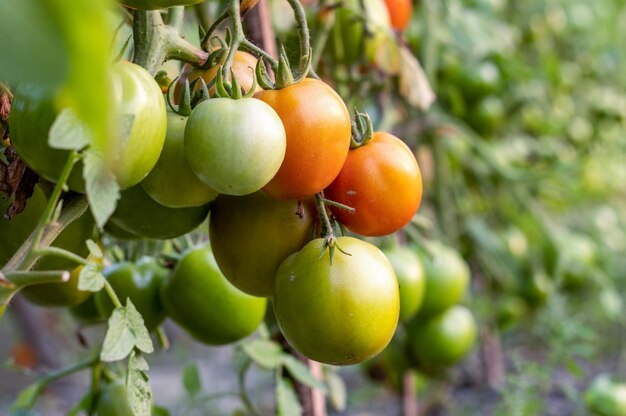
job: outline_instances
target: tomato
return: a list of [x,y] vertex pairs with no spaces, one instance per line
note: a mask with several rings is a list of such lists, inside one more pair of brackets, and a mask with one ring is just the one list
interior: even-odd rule
[[325,192],[329,199],[354,208],[356,212],[351,212],[335,207],[331,207],[332,212],[342,224],[355,233],[368,236],[381,236],[393,233],[408,223],[416,213],[420,205],[422,196],[422,178],[416,159],[406,144],[393,135],[377,131],[370,142],[349,152],[344,165],[339,174]]
[[271,107],[262,101],[252,98],[244,98],[235,100],[228,98],[213,98],[202,102],[194,109],[189,117],[185,131],[184,145],[186,157],[192,170],[202,182],[221,193],[231,195],[245,195],[258,191],[272,179],[280,167],[284,157],[286,145],[285,130],[279,117]]
[[150,197],[160,204],[172,208],[179,208],[204,205],[216,198],[217,192],[207,186],[198,179],[190,168],[185,156],[184,133],[188,118],[169,111],[167,118],[167,133],[165,143],[158,162],[149,174],[140,184]]
[[[112,68],[113,94],[116,115],[114,129],[130,124],[127,134],[119,135],[114,131],[110,135],[110,140],[102,150],[105,162],[116,178],[121,188],[126,189],[138,183],[147,175],[157,162],[165,139],[166,127],[166,115],[165,104],[158,84],[145,69],[129,62],[119,62]],[[57,115],[53,102],[54,93],[35,86],[26,86],[18,89],[12,105],[10,126],[12,143],[20,156],[31,168],[41,176],[51,181],[58,180],[70,152],[50,148],[48,144],[48,133]],[[83,192],[82,163],[74,168],[68,183],[70,189]]]
[[312,196],[327,187],[337,176],[347,156],[350,144],[351,132],[351,121],[347,108],[337,93],[321,81],[309,77],[300,82],[279,90],[263,91],[256,93],[257,98],[269,104],[277,113],[283,122],[286,133],[287,147],[284,160],[277,174],[264,189],[270,196],[279,199],[294,199]]
[[[47,202],[45,195],[40,186],[36,185],[32,196],[28,199],[24,211],[17,215],[12,220],[7,220],[4,215],[11,201],[0,201],[0,268],[5,265],[8,261],[35,229],[45,209]],[[85,241],[93,237],[95,232],[94,222],[89,212],[85,212],[82,216],[68,225],[53,242],[52,246],[65,249],[84,257],[88,255],[88,251]],[[40,259],[35,268],[39,270],[71,270],[77,265],[73,262],[57,257],[45,257]]]
[[[236,50],[233,63],[231,67],[239,84],[246,92],[252,87],[254,78],[254,72],[257,62],[257,58],[246,52]],[[174,99],[177,100],[182,88],[186,81],[191,82],[196,79],[202,77],[207,85],[216,77],[217,72],[221,67],[219,64],[205,70],[196,68],[189,64],[185,64],[182,69],[179,79],[175,87],[174,94]],[[212,95],[215,89],[214,87],[211,87],[208,92]],[[257,85],[255,92],[262,89]],[[196,90],[200,87],[197,84]]]
[[505,330],[510,328],[517,324],[527,311],[527,303],[522,298],[515,296],[508,296],[498,302],[497,307],[496,322],[500,330]]
[[424,297],[422,305],[419,311],[419,316],[429,316],[440,313],[452,306],[461,300],[465,293],[470,279],[470,271],[468,266],[459,253],[450,247],[439,245],[433,245],[431,256],[423,256],[426,281],[426,285]]
[[280,329],[291,346],[306,357],[319,362],[335,365],[346,365],[359,363],[376,355],[386,347],[395,332],[399,315],[399,289],[393,268],[382,252],[371,244],[352,237],[338,237],[337,243],[348,255],[336,250],[331,264],[328,250],[322,251],[324,239],[313,240],[283,261],[276,275],[274,298],[274,310]]
[[538,306],[544,304],[550,296],[553,290],[553,284],[548,275],[543,270],[536,270],[521,280],[518,285],[518,294],[527,301],[530,306]]
[[389,249],[383,250],[383,252],[394,268],[399,285],[400,303],[400,320],[404,321],[415,315],[421,306],[425,289],[425,284],[424,269],[420,259],[414,251],[404,246],[396,246]]
[[60,283],[48,283],[40,284],[24,287],[20,292],[27,301],[40,306],[72,306],[77,305],[87,300],[92,292],[86,291],[82,291],[78,289],[79,276],[82,266],[80,266],[71,271],[69,281]]
[[134,9],[143,10],[148,10],[163,9],[172,7],[177,6],[188,6],[200,3],[205,0],[119,0],[123,5]]
[[208,206],[180,208],[169,208],[161,205],[148,196],[141,186],[136,186],[122,192],[115,211],[108,222],[127,232],[143,237],[157,239],[166,239],[178,237],[191,231],[198,226],[206,219],[208,212]]
[[76,319],[84,323],[93,323],[102,321],[108,318],[102,314],[98,308],[95,302],[95,294],[91,294],[85,301],[77,305],[70,308],[69,309],[70,314]]
[[209,225],[211,245],[218,265],[228,280],[239,289],[251,295],[268,297],[273,295],[275,274],[280,264],[286,257],[302,248],[312,236],[312,228],[316,213],[314,206],[311,201],[299,202],[295,200],[284,201],[272,199],[262,191],[243,197],[219,196],[212,205]]
[[465,356],[472,348],[476,339],[476,324],[472,313],[464,306],[456,305],[437,315],[429,317],[424,320],[418,318],[411,321],[407,329],[410,349],[419,366],[428,369],[434,369],[449,366],[455,363]]
[[135,414],[129,402],[126,386],[121,382],[115,382],[105,386],[100,393],[97,399],[96,412],[98,416],[134,416]]
[[[146,257],[139,259],[136,263],[126,262],[121,262],[105,268],[104,274],[114,290],[122,305],[126,306],[126,299],[129,298],[142,316],[147,328],[151,331],[161,324],[165,318],[165,311],[160,299],[159,290],[162,281],[168,275],[168,270],[158,265],[155,259]],[[104,316],[110,316],[114,306],[105,290],[95,293],[95,302],[98,309]]]
[[626,415],[626,384],[622,383],[616,383],[610,380],[607,375],[601,375],[596,377],[584,394],[583,398],[588,410],[594,415],[601,416],[622,416]]
[[481,99],[477,104],[473,106],[469,115],[468,121],[472,128],[480,134],[485,135],[491,135],[499,129],[505,120],[506,112],[502,101],[499,97],[493,96],[488,96],[488,97]]
[[109,220],[104,227],[104,231],[109,235],[119,240],[134,240],[141,239],[141,237],[135,234],[125,230],[119,227]]
[[254,332],[263,319],[266,308],[266,300],[245,294],[230,284],[220,271],[209,246],[205,245],[191,249],[185,253],[171,274],[165,279],[161,288],[161,297],[169,316],[196,339],[210,345],[221,345],[231,343],[246,337]]
[[401,31],[405,30],[408,26],[411,20],[412,12],[412,0],[385,0],[385,3],[389,11],[389,15],[391,20],[391,24],[394,29]]
[[497,65],[490,61],[484,61],[475,66],[467,66],[462,70],[458,84],[462,88],[464,93],[468,98],[476,100],[491,94],[495,94],[500,85],[501,79],[500,71]]
[[589,281],[591,271],[596,262],[597,256],[597,251],[596,246],[593,240],[583,234],[573,233],[569,233],[567,237],[563,239],[560,245],[560,250],[558,254],[558,270],[561,274],[561,282],[563,286],[568,289],[574,289],[579,288]]

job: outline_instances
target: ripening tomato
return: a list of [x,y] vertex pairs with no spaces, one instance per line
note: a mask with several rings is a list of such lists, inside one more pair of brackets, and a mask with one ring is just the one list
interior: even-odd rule
[[269,297],[273,294],[276,271],[286,257],[302,248],[311,239],[313,224],[316,213],[312,201],[303,201],[291,200],[285,201],[273,199],[263,192],[258,192],[247,196],[239,197],[221,195],[212,203],[209,225],[209,232],[212,249],[219,267],[229,281],[239,289],[251,295]]
[[[166,114],[165,103],[160,88],[152,76],[144,68],[129,62],[119,62],[112,67],[112,86],[115,123],[108,142],[104,144],[102,156],[108,168],[114,175],[121,188],[126,189],[138,183],[147,175],[157,162],[164,143],[166,131]],[[41,176],[51,181],[57,181],[69,155],[68,151],[53,149],[48,145],[48,133],[58,113],[54,106],[52,91],[47,91],[38,86],[26,85],[17,90],[12,104],[10,126],[12,143],[20,156],[28,166]],[[84,181],[82,177],[82,165],[80,162],[73,170],[68,182],[69,188],[84,193]]]
[[347,365],[359,363],[376,355],[386,347],[395,332],[399,315],[399,294],[398,283],[393,268],[385,256],[376,246],[352,237],[339,237],[336,242],[347,255],[336,249],[331,264],[329,250],[323,250],[324,239],[313,240],[283,261],[277,272],[273,304],[276,318],[280,328],[289,344],[306,357],[316,361],[333,365]]
[[285,129],[279,117],[273,109],[263,101],[253,98],[243,98],[234,100],[229,98],[213,98],[202,102],[194,108],[187,122],[184,135],[184,145],[185,155],[191,169],[201,181],[219,193],[230,195],[245,195],[258,191],[272,179],[281,166],[285,153],[286,144]]
[[287,145],[284,160],[277,174],[263,189],[271,196],[278,199],[296,199],[311,196],[321,191],[333,181],[341,169],[348,153],[351,136],[351,122],[349,113],[343,101],[335,91],[322,81],[308,78],[282,89],[257,92],[255,97],[269,104],[277,113],[285,126]]
[[165,143],[158,162],[149,174],[140,184],[150,197],[160,204],[172,208],[179,208],[204,205],[213,200],[217,196],[217,192],[200,181],[192,171],[185,156],[184,141],[184,133],[188,118],[169,111],[167,118],[167,133]]
[[[257,62],[257,58],[247,52],[241,51],[236,51],[233,63],[231,67],[238,83],[246,92],[252,87],[254,78],[254,72]],[[206,70],[197,68],[189,64],[185,64],[182,69],[179,79],[175,87],[174,94],[174,99],[178,100],[182,87],[186,81],[191,82],[196,79],[202,77],[207,85],[216,77],[218,71],[222,66],[216,65]],[[214,86],[209,89],[209,94],[212,95],[215,90]],[[263,90],[257,85],[255,92]],[[200,86],[196,85],[196,91]]]
[[411,20],[412,12],[412,0],[385,0],[385,3],[389,12],[392,27],[397,30],[401,31],[405,30],[408,26]]
[[344,165],[337,177],[325,192],[327,198],[353,208],[356,212],[351,212],[335,207],[331,207],[332,212],[342,224],[355,233],[368,236],[383,236],[397,231],[409,222],[418,210],[422,196],[422,178],[416,159],[407,145],[398,138],[385,132],[376,132],[370,142],[349,152]]

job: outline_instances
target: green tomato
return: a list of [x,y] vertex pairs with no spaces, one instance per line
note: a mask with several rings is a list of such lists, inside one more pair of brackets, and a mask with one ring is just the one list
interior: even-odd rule
[[184,141],[184,133],[188,118],[169,111],[167,119],[167,133],[164,146],[158,161],[147,177],[140,183],[148,195],[161,205],[172,208],[179,208],[204,205],[215,199],[218,193],[199,180],[190,168],[185,156]]
[[420,259],[416,253],[407,247],[401,246],[396,246],[383,251],[393,267],[395,271],[399,286],[400,302],[400,320],[405,321],[414,316],[418,311],[422,303],[425,289],[425,282],[424,269]]
[[613,383],[607,375],[601,375],[596,378],[585,392],[583,397],[586,405],[591,414],[599,416],[626,416],[626,384],[622,383]]
[[[46,207],[47,199],[39,185],[36,185],[33,194],[27,201],[25,209],[10,220],[6,219],[4,215],[11,201],[0,201],[0,268],[4,266],[34,230]],[[52,246],[67,250],[84,257],[88,255],[88,249],[85,243],[87,239],[93,238],[95,231],[95,225],[90,213],[86,211],[83,215],[68,225],[53,242]],[[57,257],[44,257],[36,264],[35,269],[40,270],[71,270],[77,265],[73,262]]]
[[[104,274],[117,295],[122,305],[126,306],[126,299],[129,298],[135,307],[140,312],[149,331],[156,329],[165,319],[165,311],[160,299],[159,290],[162,281],[168,274],[167,269],[159,266],[153,258],[143,257],[137,263],[124,262],[118,263],[106,268]],[[95,302],[99,311],[105,316],[109,317],[114,307],[106,291],[102,290],[95,295]]]
[[442,312],[457,303],[463,298],[470,280],[470,271],[467,264],[457,251],[449,247],[438,244],[433,246],[432,256],[424,256],[424,265],[426,281],[426,285],[424,297],[419,313],[420,316],[431,316]]
[[79,275],[83,267],[80,266],[71,271],[69,281],[57,283],[47,283],[28,286],[23,288],[20,292],[26,300],[36,305],[50,307],[59,306],[64,307],[77,305],[87,300],[93,292],[78,290]]
[[104,231],[109,235],[119,240],[135,240],[140,239],[142,237],[135,234],[125,230],[116,225],[113,222],[109,221],[104,225]]
[[501,78],[500,70],[496,64],[490,61],[485,61],[474,67],[469,66],[464,67],[460,76],[459,85],[463,90],[465,96],[472,100],[477,100],[488,95],[496,93],[500,86]]
[[279,266],[286,257],[302,248],[310,240],[315,214],[315,209],[311,201],[300,202],[295,200],[277,200],[270,197],[262,191],[247,196],[239,197],[220,195],[212,205],[209,226],[210,242],[218,265],[228,280],[239,289],[251,295],[268,297],[273,295],[275,276]]
[[119,0],[122,4],[128,7],[139,10],[149,10],[164,9],[176,6],[187,6],[194,5],[200,3],[205,0]]
[[196,339],[208,345],[222,345],[235,342],[252,334],[263,320],[266,308],[266,300],[243,293],[229,283],[219,269],[209,246],[201,246],[189,250],[182,257],[172,273],[165,279],[161,288],[161,298],[169,316]]
[[464,306],[456,305],[437,315],[424,319],[417,318],[411,321],[407,329],[410,349],[420,368],[430,370],[449,366],[454,364],[464,357],[473,347],[476,337],[476,324],[472,313]]
[[[166,127],[166,112],[164,100],[159,86],[150,74],[140,66],[127,62],[120,62],[112,67],[112,86],[115,117],[114,128],[120,130],[109,135],[110,139],[100,150],[107,167],[115,176],[118,183],[123,190],[138,183],[147,175],[157,162],[165,139]],[[54,93],[35,86],[24,86],[17,89],[12,105],[10,126],[12,143],[20,156],[28,166],[41,176],[51,181],[57,181],[68,157],[70,152],[51,148],[48,144],[48,133],[58,113],[53,103]],[[74,168],[67,185],[73,190],[84,192],[84,181],[82,177],[82,163]]]
[[278,171],[284,159],[286,147],[285,129],[280,118],[270,106],[261,100],[250,98],[235,100],[224,98],[215,98],[201,103],[195,108],[189,117],[185,131],[184,147],[186,156],[190,166],[200,180],[220,193],[231,195],[246,195],[259,190],[269,182]]
[[287,258],[281,265],[277,273],[273,303],[277,322],[288,343],[303,355],[313,360],[334,365],[346,365],[359,363],[376,355],[386,347],[395,332],[399,315],[399,289],[393,268],[383,253],[372,244],[350,237],[338,237],[336,243],[347,255],[336,249],[331,264],[329,250],[323,250],[324,239],[315,239]]
[[493,96],[489,96],[482,99],[476,104],[471,107],[471,111],[468,118],[468,122],[475,131],[483,135],[493,135],[502,125],[505,120],[506,113],[503,102],[499,97]]
[[200,225],[206,218],[208,214],[208,205],[196,207],[178,208],[169,208],[161,205],[148,196],[141,186],[135,186],[122,192],[115,211],[108,222],[132,235],[156,239],[168,239],[178,237],[191,231]]
[[535,270],[530,275],[520,281],[518,285],[518,294],[527,301],[530,306],[539,306],[545,303],[549,299],[554,287],[553,283],[549,276],[542,270]]
[[568,233],[567,237],[562,240],[561,244],[559,244],[558,263],[557,271],[561,272],[561,282],[564,288],[571,289],[576,289],[582,287],[589,279],[591,271],[595,264],[597,259],[597,251],[595,242],[584,234],[572,233]]
[[98,416],[134,416],[135,414],[129,402],[126,386],[120,382],[117,382],[106,385],[102,390],[97,399],[96,412]]

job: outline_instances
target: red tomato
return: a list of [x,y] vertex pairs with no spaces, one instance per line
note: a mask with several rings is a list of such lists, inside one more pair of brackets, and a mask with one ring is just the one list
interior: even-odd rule
[[353,213],[331,206],[332,213],[351,231],[366,236],[383,236],[397,231],[409,222],[419,208],[422,195],[422,178],[416,159],[406,144],[398,138],[385,132],[376,132],[370,142],[358,148],[351,150],[339,175],[325,191],[327,198],[356,209]]
[[348,153],[351,135],[351,123],[350,116],[345,104],[336,92],[326,84],[316,79],[308,78],[282,89],[256,92],[255,97],[269,104],[280,117],[285,127],[287,142],[285,158],[277,174],[263,189],[271,196],[278,199],[296,199],[311,196],[321,191],[333,181],[341,169]]
[[388,9],[392,27],[397,30],[401,31],[405,30],[408,26],[410,22],[412,14],[412,0],[385,0],[385,3]]

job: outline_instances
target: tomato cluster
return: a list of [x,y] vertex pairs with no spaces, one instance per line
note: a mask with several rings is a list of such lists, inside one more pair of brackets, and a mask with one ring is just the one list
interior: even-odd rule
[[[168,316],[199,341],[212,345],[234,342],[252,333],[264,317],[267,297],[271,296],[278,326],[290,344],[307,357],[330,364],[355,364],[378,354],[390,342],[399,320],[413,315],[421,303],[424,279],[415,275],[415,267],[399,270],[401,286],[420,285],[413,294],[401,293],[394,268],[382,251],[372,244],[352,237],[334,235],[333,221],[363,236],[384,236],[398,231],[412,219],[419,207],[422,195],[421,173],[413,153],[403,141],[389,133],[353,128],[350,115],[341,97],[325,82],[308,77],[266,90],[258,88],[252,68],[257,60],[251,55],[237,51],[228,82],[219,64],[206,70],[185,66],[174,88],[178,105],[166,113],[164,98],[155,80],[142,68],[128,62],[117,63],[113,74],[118,124],[127,126],[125,137],[113,136],[102,150],[104,160],[123,191],[103,231],[119,240],[177,238],[197,228],[210,215],[209,237],[211,246],[201,245],[182,253],[170,272],[151,257],[107,265],[103,273],[123,305],[130,298],[151,332]],[[58,112],[45,90],[26,87],[16,92],[15,106],[11,115],[13,144],[26,163],[36,172],[50,181],[57,181],[68,151],[52,149],[45,138]],[[101,320],[112,313],[114,306],[106,290],[91,297],[77,288],[79,269],[73,270],[70,282],[25,289],[26,297],[42,305],[71,306],[75,317],[85,321]],[[85,192],[80,166],[73,171],[68,184],[73,191]],[[18,246],[34,227],[32,222],[15,242]],[[32,198],[27,213],[39,218]],[[31,117],[42,117],[43,123],[27,123]],[[402,254],[388,253],[394,263]],[[18,247],[11,245],[7,257]]]

